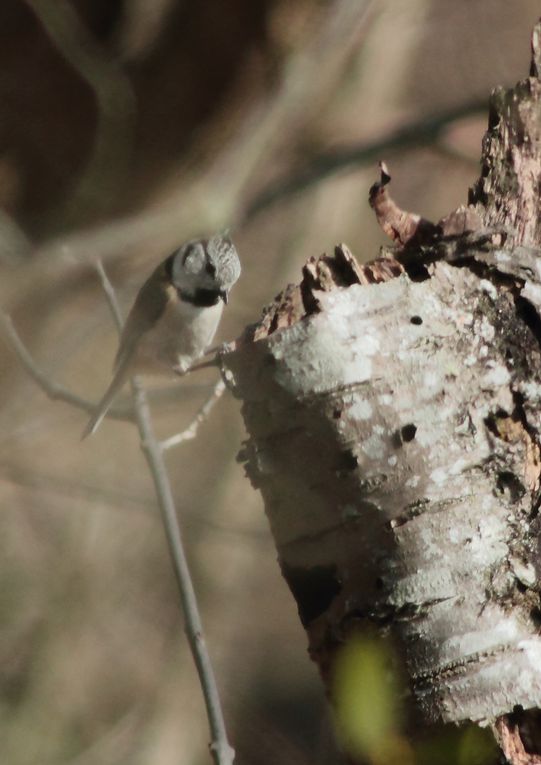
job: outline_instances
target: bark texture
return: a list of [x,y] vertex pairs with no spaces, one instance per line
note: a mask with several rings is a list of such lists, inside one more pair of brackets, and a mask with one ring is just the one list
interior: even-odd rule
[[352,631],[369,623],[391,632],[404,655],[415,708],[426,723],[472,721],[493,723],[504,752],[513,763],[535,763],[540,748],[528,731],[541,704],[541,612],[539,590],[539,528],[541,416],[541,282],[539,193],[541,176],[541,84],[539,80],[539,28],[535,28],[531,76],[509,91],[499,90],[492,96],[489,128],[484,141],[481,178],[470,193],[470,205],[433,224],[400,210],[388,195],[388,170],[371,192],[371,202],[383,227],[397,242],[395,249],[367,266],[359,267],[345,245],[305,266],[301,285],[290,285],[223,360],[226,379],[241,402],[248,438],[242,455],[252,484],[262,492],[284,575],[296,599],[311,653],[328,684],[334,653]]

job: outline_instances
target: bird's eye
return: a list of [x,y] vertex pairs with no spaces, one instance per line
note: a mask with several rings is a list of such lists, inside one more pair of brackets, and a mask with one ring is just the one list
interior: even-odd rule
[[206,273],[211,276],[214,277],[216,273],[216,269],[215,265],[209,262],[207,262],[206,267]]

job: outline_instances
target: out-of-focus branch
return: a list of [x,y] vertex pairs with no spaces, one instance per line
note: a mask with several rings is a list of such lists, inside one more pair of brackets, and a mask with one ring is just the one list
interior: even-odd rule
[[[52,474],[44,473],[37,473],[34,466],[28,470],[8,461],[3,458],[0,468],[0,480],[31,492],[45,502],[49,501],[57,509],[68,505],[71,513],[75,498],[85,503],[98,503],[107,504],[110,509],[116,512],[148,513],[151,496],[139,491],[127,492],[108,486],[84,483],[77,479],[72,480]],[[205,533],[228,539],[228,545],[239,545],[267,543],[268,536],[266,531],[221,524],[200,516],[196,516],[186,520],[186,526],[197,530],[204,529]]]
[[435,142],[429,145],[429,149],[436,155],[444,159],[451,160],[456,164],[460,163],[466,168],[477,171],[479,167],[479,160],[471,154],[449,145],[442,140],[436,140]]
[[124,3],[122,10],[122,23],[117,31],[117,47],[123,60],[132,63],[143,60],[152,53],[177,4],[175,0],[155,0],[151,3],[146,0],[133,0],[129,3]]
[[98,209],[109,206],[111,195],[116,192],[125,175],[133,142],[136,108],[135,95],[130,81],[125,73],[96,41],[82,22],[71,3],[61,0],[25,0],[38,18],[59,52],[91,89],[96,101],[97,111],[97,124],[93,150],[83,173],[71,195],[65,213],[69,219],[77,219],[79,210],[87,208]]
[[[30,376],[51,400],[61,400],[88,413],[93,413],[95,409],[95,403],[76,395],[63,386],[50,379],[35,363],[18,334],[9,316],[0,311],[0,327],[24,368]],[[108,411],[108,416],[115,420],[133,421],[133,413],[127,409],[113,408]]]
[[[254,104],[233,138],[226,143],[218,156],[203,169],[200,165],[192,175],[187,168],[182,174],[177,190],[159,210],[153,209],[54,239],[41,248],[39,256],[32,265],[32,289],[57,279],[59,268],[64,275],[67,269],[97,256],[107,260],[133,248],[146,245],[165,250],[177,243],[181,231],[184,238],[198,231],[223,228],[242,218],[241,199],[249,181],[262,163],[271,160],[282,144],[283,136],[291,133],[307,121],[334,86],[350,56],[359,46],[368,24],[376,0],[333,0],[325,10],[317,27],[309,32],[306,40],[284,64],[282,81],[274,91]],[[42,4],[46,0],[28,0]],[[322,59],[326,62],[324,71],[321,66]]]
[[[184,547],[172,491],[163,457],[162,447],[155,435],[145,390],[138,378],[134,376],[132,383],[136,417],[142,448],[153,480],[179,591],[185,622],[185,630],[200,681],[206,706],[212,740],[209,747],[216,765],[232,765],[234,758],[234,751],[228,741],[223,712],[213,668],[206,645],[198,604]],[[114,288],[109,280],[101,262],[97,261],[97,268],[114,320],[119,330],[122,330],[122,319]],[[209,399],[205,406],[210,410]]]
[[407,150],[437,143],[445,129],[455,121],[472,115],[485,113],[488,109],[486,102],[474,101],[440,114],[425,118],[395,132],[378,141],[339,148],[329,152],[323,152],[313,157],[308,165],[273,183],[259,193],[248,205],[242,222],[250,220],[266,208],[304,190],[345,169],[364,166],[375,162],[383,156],[388,157]]
[[19,265],[23,258],[27,256],[31,250],[31,243],[24,232],[10,215],[4,210],[0,210],[0,262],[5,265]]
[[[248,116],[244,127],[228,148],[218,159],[213,170],[215,181],[214,193],[219,199],[219,194],[225,197],[232,193],[240,201],[241,193],[263,159],[270,159],[283,145],[284,136],[294,134],[301,126],[306,124],[336,86],[345,65],[354,51],[358,49],[364,36],[371,13],[377,4],[375,0],[336,0],[328,4],[318,27],[285,63],[282,83],[275,93],[256,106]],[[232,209],[229,215],[236,220],[238,212]]]

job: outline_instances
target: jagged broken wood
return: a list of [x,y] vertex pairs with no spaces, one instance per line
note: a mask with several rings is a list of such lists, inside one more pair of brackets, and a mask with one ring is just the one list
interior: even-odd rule
[[541,283],[539,187],[541,178],[541,94],[538,27],[535,32],[532,76],[510,91],[498,91],[492,99],[489,129],[484,142],[482,177],[470,194],[470,204],[432,225],[399,209],[388,196],[388,170],[370,196],[379,220],[399,245],[371,265],[359,267],[345,246],[306,265],[300,285],[290,285],[222,360],[226,381],[239,399],[249,437],[243,452],[249,478],[263,495],[284,576],[294,595],[308,636],[310,653],[329,685],[334,655],[352,631],[369,624],[391,631],[405,659],[414,707],[426,723],[473,721],[492,724],[506,756],[514,765],[541,762],[541,747],[531,734],[541,702],[541,609],[539,590],[539,537],[541,413]]

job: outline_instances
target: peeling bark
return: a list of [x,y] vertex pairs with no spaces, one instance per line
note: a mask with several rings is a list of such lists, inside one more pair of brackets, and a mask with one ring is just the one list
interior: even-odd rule
[[404,211],[397,205],[388,192],[388,185],[392,179],[384,162],[380,162],[380,180],[371,187],[369,194],[369,204],[374,210],[378,222],[386,234],[394,241],[401,245],[406,245],[421,241],[427,242],[442,235],[442,229],[426,219],[415,213]]
[[541,98],[539,25],[534,32],[532,75],[509,91],[497,90],[492,97],[489,128],[483,143],[482,176],[470,194],[469,204],[433,224],[398,208],[389,195],[387,169],[371,192],[371,202],[382,225],[399,245],[369,265],[359,266],[345,245],[305,266],[299,286],[290,285],[266,311],[260,323],[250,328],[223,360],[227,381],[240,400],[248,436],[242,455],[252,484],[262,492],[282,571],[296,599],[312,655],[328,685],[335,651],[353,631],[369,624],[390,632],[404,656],[415,709],[425,723],[473,721],[492,724],[506,757],[514,764],[541,763],[541,742],[535,732],[541,706],[541,624],[539,534],[541,467],[541,274],[540,258]]

